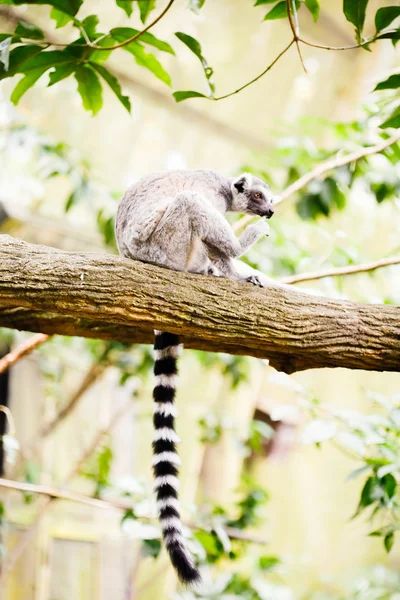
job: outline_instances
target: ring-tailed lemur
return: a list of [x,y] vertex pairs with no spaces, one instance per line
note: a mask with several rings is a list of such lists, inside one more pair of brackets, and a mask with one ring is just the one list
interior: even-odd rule
[[[248,250],[255,242],[268,233],[268,225],[264,220],[248,226],[238,239],[222,214],[228,212],[249,213],[270,218],[273,214],[273,196],[267,184],[258,178],[244,174],[235,179],[223,177],[214,171],[201,169],[164,172],[150,175],[142,179],[125,193],[118,210],[116,220],[116,237],[119,250],[123,256],[155,264],[176,270],[221,276],[262,285],[258,275],[246,273],[236,267],[234,260]],[[179,441],[174,427],[175,409],[174,403],[177,373],[177,359],[182,348],[178,335],[155,331],[155,384],[153,396],[155,402],[154,417],[153,465],[158,508],[164,541],[172,562],[182,583],[191,584],[200,580],[200,575],[184,542],[178,502],[178,468],[180,461],[175,447]]]

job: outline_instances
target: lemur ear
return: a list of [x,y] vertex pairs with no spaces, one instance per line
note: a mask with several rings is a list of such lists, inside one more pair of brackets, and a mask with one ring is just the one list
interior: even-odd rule
[[233,181],[232,186],[238,194],[239,193],[243,193],[245,189],[249,186],[249,177],[247,174],[243,174]]

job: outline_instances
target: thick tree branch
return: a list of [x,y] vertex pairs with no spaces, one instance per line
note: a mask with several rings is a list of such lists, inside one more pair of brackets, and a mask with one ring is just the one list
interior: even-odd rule
[[186,347],[268,358],[272,366],[288,373],[303,369],[327,367],[343,367],[383,371],[400,370],[400,307],[354,303],[308,295],[279,285],[261,289],[248,284],[178,272],[105,254],[70,253],[26,243],[7,236],[0,236],[0,326],[25,329],[42,332],[120,340],[126,342],[151,342],[154,328],[180,334]]

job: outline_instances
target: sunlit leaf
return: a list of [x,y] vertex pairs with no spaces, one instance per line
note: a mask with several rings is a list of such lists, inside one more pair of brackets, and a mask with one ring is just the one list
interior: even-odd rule
[[56,29],[63,27],[69,23],[73,20],[71,16],[68,14],[53,7],[50,13],[50,17],[55,20],[56,24]]
[[142,22],[145,23],[149,15],[155,7],[157,1],[153,0],[138,0],[137,4],[138,4],[140,12],[140,17]]
[[99,24],[99,19],[97,15],[89,15],[83,20],[81,24],[86,33],[89,38],[90,40],[91,38],[95,37],[97,25]]
[[102,106],[102,88],[99,79],[92,69],[83,65],[78,65],[76,69],[75,74],[78,84],[78,91],[81,96],[84,108],[89,111],[95,116]]
[[18,82],[12,93],[10,98],[14,105],[17,105],[19,101],[25,92],[34,85],[34,83],[51,67],[47,66],[42,67],[38,67],[35,69],[33,69]]
[[305,4],[308,9],[311,13],[315,22],[318,20],[320,9],[320,0],[305,0]]
[[209,98],[209,97],[201,93],[194,91],[178,91],[173,93],[174,99],[175,97],[176,102],[180,102],[191,98]]
[[[140,35],[140,43],[148,44],[162,51],[167,52],[174,55],[175,53],[173,49],[170,44],[157,38],[149,32],[146,32]],[[113,38],[118,42],[123,42],[131,38],[139,33],[139,30],[133,28],[125,27],[119,27],[111,30],[110,32]]]
[[361,42],[361,36],[364,25],[366,14],[366,9],[368,4],[368,0],[343,0],[343,11],[347,20],[355,26],[357,40]]
[[203,55],[201,46],[199,42],[193,37],[182,32],[176,32],[175,34],[178,39],[186,45],[197,57],[200,61],[202,65],[204,73],[205,74],[209,89],[209,95],[213,96],[215,89],[215,87],[211,80],[213,73],[213,69],[209,66],[207,61]]
[[287,16],[287,6],[285,1],[282,1],[277,4],[268,12],[264,18],[264,20],[274,20],[284,18],[288,17]]
[[92,66],[101,76],[107,83],[120,101],[126,109],[130,112],[131,110],[131,105],[129,97],[122,94],[121,86],[117,78],[113,75],[104,67],[93,62]]
[[279,558],[275,556],[261,556],[259,559],[259,566],[261,570],[266,571],[272,570],[275,567],[281,563],[279,562],[281,562]]
[[384,545],[387,552],[389,553],[394,543],[394,532],[390,533],[384,538]]
[[124,10],[128,17],[132,16],[133,8],[133,0],[116,0],[116,5]]
[[400,126],[400,105],[392,114],[389,119],[388,119],[380,126],[383,128],[388,128],[390,127],[395,128],[399,128]]
[[375,22],[376,30],[380,31],[384,29],[390,25],[396,18],[400,16],[400,6],[390,6],[384,7],[379,9],[376,13],[375,18]]
[[155,56],[151,53],[147,53],[143,46],[138,42],[135,41],[123,47],[123,49],[133,55],[135,60],[137,64],[149,70],[159,79],[165,83],[169,86],[171,86],[171,79],[169,74]]

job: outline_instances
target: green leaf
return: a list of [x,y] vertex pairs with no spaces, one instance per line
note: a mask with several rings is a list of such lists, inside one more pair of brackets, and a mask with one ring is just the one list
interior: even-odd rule
[[211,80],[213,73],[213,69],[209,66],[207,61],[203,55],[201,46],[199,42],[193,37],[182,32],[176,32],[175,34],[178,39],[182,42],[197,56],[200,61],[202,65],[209,89],[209,96],[213,96],[215,91],[215,87]]
[[284,1],[280,2],[269,11],[264,18],[264,20],[273,20],[277,19],[286,18],[287,16],[287,8],[286,3],[287,2]]
[[[140,35],[140,43],[148,44],[162,51],[175,55],[174,51],[170,44],[157,38],[153,34],[146,32]],[[118,27],[120,28],[115,28],[110,31],[111,34],[114,39],[119,42],[123,42],[131,38],[135,35],[139,33],[139,30],[133,28],[123,27]]]
[[361,42],[361,36],[365,20],[367,4],[368,4],[368,0],[343,0],[343,11],[347,20],[355,26],[356,30],[356,36],[358,41]]
[[16,72],[27,73],[40,67],[45,67],[50,68],[60,64],[71,62],[74,58],[69,51],[68,47],[67,49],[60,51],[43,51],[36,55],[29,58],[19,65]]
[[259,559],[259,566],[261,570],[267,571],[271,570],[275,567],[281,562],[279,558],[275,556],[261,556]]
[[379,83],[378,84],[373,91],[388,89],[394,89],[400,87],[400,74],[394,74],[387,79]]
[[25,4],[34,5],[41,4],[45,4],[50,5],[59,10],[72,16],[75,16],[79,10],[84,0],[13,0],[13,4],[18,5]]
[[397,107],[397,108],[392,114],[389,119],[388,119],[383,123],[379,126],[385,128],[393,127],[394,128],[399,128],[400,126],[400,106]]
[[385,536],[384,541],[384,545],[387,552],[389,553],[394,543],[394,533],[392,532]]
[[391,39],[394,46],[396,46],[397,43],[400,39],[400,29],[396,29],[396,30],[386,32],[377,36],[375,40],[384,39]]
[[9,66],[9,62],[10,46],[12,38],[10,37],[6,37],[5,39],[0,42],[0,63],[2,64],[5,71],[8,71]]
[[308,9],[311,13],[315,22],[318,20],[320,9],[320,0],[305,0],[305,4]]
[[180,102],[190,98],[207,98],[209,99],[210,97],[198,92],[194,91],[178,91],[173,93],[174,99],[175,97],[176,102]]
[[268,4],[272,4],[276,2],[278,0],[257,0],[255,4],[253,5],[256,6]]
[[78,65],[75,74],[78,84],[78,91],[81,96],[84,108],[89,111],[91,111],[93,116],[102,108],[102,88],[99,79],[92,69],[86,66]]
[[143,47],[140,43],[135,41],[123,47],[123,49],[133,55],[135,60],[137,64],[149,70],[159,79],[165,83],[169,86],[171,86],[171,79],[169,74],[165,70],[162,65],[154,55],[150,53],[147,53]]
[[205,4],[205,0],[189,0],[189,9],[193,11],[194,13],[198,14],[200,10],[204,5]]
[[31,59],[42,52],[42,50],[39,46],[33,45],[23,45],[25,46],[20,46],[11,51],[9,55],[9,61],[8,70],[6,71],[4,67],[0,63],[0,79],[8,78],[14,75],[19,72],[23,72],[24,65]]
[[81,23],[81,24],[90,40],[91,39],[94,38],[96,34],[96,30],[97,26],[99,23],[99,19],[97,15],[88,15]]
[[116,5],[124,10],[128,17],[132,16],[133,8],[133,0],[116,0]]
[[14,89],[11,95],[11,102],[16,106],[23,95],[29,88],[33,86],[36,81],[48,70],[49,66],[44,66],[32,70],[20,80]]
[[149,15],[155,7],[156,2],[154,1],[156,0],[138,0],[137,4],[139,5],[140,15],[141,20],[143,24],[145,23]]
[[400,6],[390,6],[388,7],[381,8],[376,12],[375,19],[375,24],[377,32],[381,31],[390,25],[396,18],[400,16]]
[[384,490],[390,500],[395,495],[397,484],[395,477],[390,473],[387,474],[383,476],[381,480]]
[[143,556],[150,556],[154,558],[158,557],[161,551],[161,541],[156,539],[149,539],[147,540],[143,540],[141,549]]
[[27,22],[23,21],[19,21],[14,33],[18,35],[22,38],[37,39],[44,39],[44,34],[42,30],[37,26]]
[[59,65],[55,67],[54,71],[50,72],[49,77],[49,82],[48,87],[49,87],[62,80],[68,77],[75,72],[76,67],[75,63],[65,64]]
[[120,101],[127,110],[131,113],[131,105],[129,97],[122,94],[121,87],[117,78],[113,75],[104,67],[93,62],[92,66],[100,75],[107,83]]
[[50,16],[56,23],[56,29],[63,27],[69,23],[73,20],[70,15],[67,14],[53,7],[50,12]]

